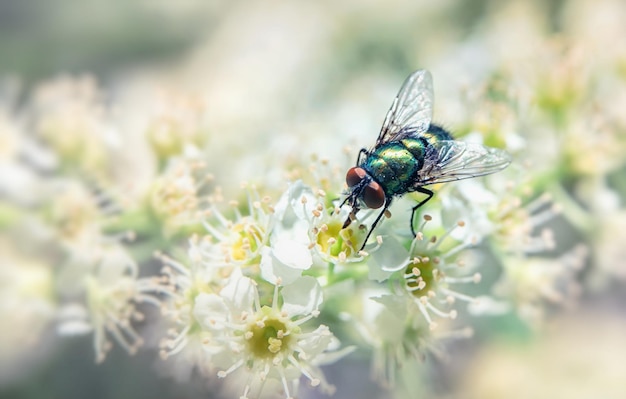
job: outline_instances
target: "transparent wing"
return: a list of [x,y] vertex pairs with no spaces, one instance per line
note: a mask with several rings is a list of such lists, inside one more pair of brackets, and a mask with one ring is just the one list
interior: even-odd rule
[[432,117],[434,97],[433,94],[433,85],[431,73],[423,69],[414,72],[406,79],[391,106],[388,112],[376,142],[376,145],[391,141],[400,139],[404,134],[418,134],[426,131],[430,124]]
[[475,143],[468,143],[459,141],[447,140],[431,144],[426,154],[420,177],[415,183],[415,187],[424,185],[442,183],[491,174],[506,168],[511,162],[510,156],[506,151],[488,147]]

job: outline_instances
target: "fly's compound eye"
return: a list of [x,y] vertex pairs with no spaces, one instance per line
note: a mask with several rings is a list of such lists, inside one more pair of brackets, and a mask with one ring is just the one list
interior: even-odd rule
[[359,184],[366,176],[366,174],[365,170],[359,167],[353,167],[348,170],[346,177],[346,181],[347,185],[351,188]]
[[385,195],[384,191],[380,185],[376,182],[372,181],[364,188],[362,196],[364,202],[367,207],[371,209],[375,209],[379,208],[384,205],[385,199]]

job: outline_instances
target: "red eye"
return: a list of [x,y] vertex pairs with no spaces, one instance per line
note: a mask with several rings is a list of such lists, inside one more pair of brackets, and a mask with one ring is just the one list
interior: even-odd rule
[[362,196],[363,200],[368,208],[375,209],[379,208],[384,205],[385,199],[385,195],[384,191],[380,185],[376,182],[372,181],[364,188]]
[[348,170],[346,177],[346,182],[348,186],[349,187],[353,187],[360,183],[366,175],[366,174],[365,170],[359,167],[353,167]]

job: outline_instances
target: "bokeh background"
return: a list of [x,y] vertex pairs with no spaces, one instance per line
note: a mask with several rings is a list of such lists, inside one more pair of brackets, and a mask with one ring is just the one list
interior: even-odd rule
[[[435,119],[462,135],[477,127],[515,133],[520,140],[541,141],[548,130],[561,128],[558,141],[546,141],[545,154],[528,154],[531,162],[544,162],[551,171],[544,186],[560,183],[573,216],[556,223],[555,233],[561,246],[583,241],[591,253],[579,275],[580,297],[549,309],[545,323],[535,329],[514,317],[491,318],[478,326],[476,337],[447,347],[448,360],[427,359],[422,368],[401,370],[414,377],[415,386],[403,388],[396,396],[411,398],[626,398],[625,228],[626,168],[624,148],[626,120],[626,3],[619,0],[471,1],[255,1],[134,0],[118,1],[0,1],[0,95],[6,112],[15,119],[77,96],[99,105],[98,124],[115,125],[121,135],[148,136],[157,149],[170,152],[171,136],[143,128],[151,120],[168,121],[190,140],[209,148],[205,161],[226,194],[237,192],[240,181],[257,180],[269,188],[284,184],[287,168],[312,154],[350,164],[355,154],[344,149],[371,145],[399,84],[413,69],[429,69],[435,78]],[[159,372],[157,351],[144,350],[131,357],[115,348],[104,363],[95,365],[91,337],[53,338],[54,328],[44,327],[36,343],[21,348],[11,333],[12,325],[3,323],[0,348],[0,398],[218,398],[201,377],[182,382]],[[369,363],[357,355],[329,367],[328,378],[338,386],[337,398],[384,398],[390,394],[366,379]],[[136,191],[155,171],[140,148],[135,151],[120,151],[120,160],[105,168],[123,186]],[[47,92],[62,93],[68,81],[78,81],[80,89],[46,97]],[[104,168],[95,161],[92,172]]]

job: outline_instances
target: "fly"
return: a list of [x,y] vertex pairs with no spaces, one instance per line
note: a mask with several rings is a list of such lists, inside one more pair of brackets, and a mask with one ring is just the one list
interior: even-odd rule
[[382,209],[374,221],[361,247],[362,250],[371,234],[391,204],[394,197],[401,196],[409,192],[417,192],[427,195],[424,199],[412,208],[410,227],[414,237],[414,219],[416,210],[428,202],[434,195],[433,191],[425,187],[434,184],[443,183],[495,173],[507,167],[511,161],[509,154],[502,150],[481,145],[454,140],[453,136],[441,126],[431,123],[434,102],[432,76],[427,70],[419,70],[414,72],[406,79],[388,111],[375,145],[370,149],[361,148],[358,155],[356,165],[348,170],[346,180],[349,189],[347,197],[342,204],[349,204],[352,209],[342,228],[348,227],[361,208]]

